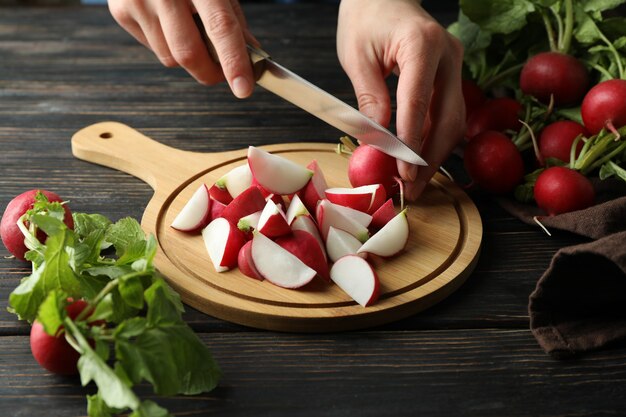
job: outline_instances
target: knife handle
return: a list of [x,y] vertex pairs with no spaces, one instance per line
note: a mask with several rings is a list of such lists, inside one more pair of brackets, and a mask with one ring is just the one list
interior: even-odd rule
[[[247,43],[246,45],[253,69],[255,80],[259,79],[264,69],[264,62],[266,59],[270,59],[270,55],[262,49]],[[212,60],[218,64],[220,63],[219,58],[215,49],[207,34],[199,14],[195,13],[193,15],[195,23],[199,31],[203,41]]]

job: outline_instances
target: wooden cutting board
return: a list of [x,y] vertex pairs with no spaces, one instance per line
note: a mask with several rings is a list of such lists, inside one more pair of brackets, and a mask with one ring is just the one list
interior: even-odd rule
[[[390,259],[371,258],[380,279],[381,293],[379,301],[375,305],[364,308],[354,302],[338,286],[317,280],[298,290],[282,289],[268,282],[248,278],[235,269],[224,273],[216,273],[200,235],[189,235],[171,228],[170,223],[201,184],[211,185],[229,170],[246,162],[247,149],[217,153],[195,153],[172,148],[157,142],[121,123],[104,122],[89,126],[77,132],[72,139],[73,154],[78,158],[128,173],[144,181],[153,188],[154,194],[144,212],[141,224],[145,231],[155,235],[160,245],[155,261],[157,267],[180,294],[184,302],[201,311],[224,320],[263,329],[299,332],[315,332],[338,331],[376,326],[412,315],[442,300],[460,286],[473,270],[478,258],[482,236],[482,224],[478,211],[467,195],[446,177],[436,174],[418,201],[409,206],[410,239],[404,252]],[[305,165],[314,159],[318,161],[330,187],[350,187],[347,177],[348,158],[335,152],[336,146],[322,143],[294,143],[263,146],[264,149]]]

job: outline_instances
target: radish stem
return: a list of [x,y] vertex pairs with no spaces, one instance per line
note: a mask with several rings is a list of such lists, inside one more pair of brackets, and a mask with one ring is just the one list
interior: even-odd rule
[[538,224],[548,236],[552,236],[551,234],[545,226],[539,221],[538,216],[533,216],[533,218],[534,222]]
[[568,55],[571,44],[571,40],[573,32],[574,20],[574,12],[573,7],[572,0],[564,0],[565,12],[565,21],[563,33],[560,46],[560,52]]
[[563,52],[562,49],[564,37],[563,21],[561,17],[557,11],[553,8],[549,8],[552,13],[555,19],[557,26],[557,48],[555,52]]
[[542,17],[546,30],[548,37],[549,42],[551,51],[558,51],[557,42],[556,42],[554,30],[551,23],[549,18],[545,12],[544,10],[540,9],[539,11]]
[[539,151],[537,140],[532,128],[529,124],[524,121],[520,120],[520,121],[523,125],[528,131],[530,135],[535,155],[541,166],[545,166],[545,162],[542,156]]

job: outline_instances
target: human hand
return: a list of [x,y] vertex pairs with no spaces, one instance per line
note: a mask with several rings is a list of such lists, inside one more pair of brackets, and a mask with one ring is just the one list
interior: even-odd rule
[[[254,83],[253,72],[246,46],[246,41],[258,44],[247,28],[245,17],[237,0],[213,0],[209,1],[191,0],[168,1],[164,0],[109,0],[108,5],[111,13],[118,24],[145,46],[152,50],[164,66],[171,67],[181,66],[200,83],[207,85],[213,85],[226,79],[235,96],[242,98],[249,96],[253,90]],[[214,62],[209,53],[193,18],[196,11],[200,17],[206,30],[207,35],[215,49],[219,63]]]
[[391,105],[389,92],[384,79],[393,72],[399,76],[396,95],[397,106],[396,123],[397,135],[411,147],[417,150],[430,166],[418,167],[398,160],[399,173],[406,183],[405,194],[407,199],[414,200],[419,196],[431,178],[462,138],[465,130],[465,110],[461,86],[461,75],[463,52],[462,44],[425,12],[417,0],[342,0],[339,12],[337,35],[337,49],[340,62],[352,82],[358,102],[359,110],[384,126],[388,126],[391,118]]

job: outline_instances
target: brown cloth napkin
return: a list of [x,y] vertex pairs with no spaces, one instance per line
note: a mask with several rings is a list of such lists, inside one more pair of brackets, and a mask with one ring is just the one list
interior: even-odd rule
[[597,204],[587,209],[554,216],[542,216],[541,210],[533,206],[520,204],[508,199],[498,199],[499,204],[506,210],[526,223],[536,225],[532,216],[539,216],[541,223],[549,229],[557,229],[571,232],[593,239],[589,242],[560,249],[554,256],[549,267],[539,280],[529,299],[530,328],[538,343],[547,353],[556,358],[566,358],[606,346],[615,341],[626,339],[626,184],[622,181],[594,180]]

